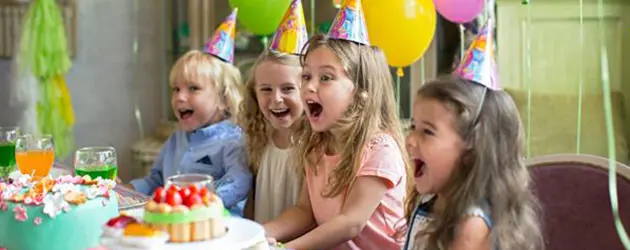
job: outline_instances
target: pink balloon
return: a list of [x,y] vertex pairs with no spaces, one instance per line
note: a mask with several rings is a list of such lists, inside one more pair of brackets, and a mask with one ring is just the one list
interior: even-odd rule
[[434,0],[436,10],[445,18],[450,21],[456,23],[460,23],[460,24],[469,22],[473,20],[484,10],[485,0]]

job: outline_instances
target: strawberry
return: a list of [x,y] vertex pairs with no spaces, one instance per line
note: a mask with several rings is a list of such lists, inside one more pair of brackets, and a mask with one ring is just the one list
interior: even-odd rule
[[193,184],[189,185],[188,189],[189,189],[191,194],[194,193],[199,193],[199,190],[197,186]]
[[154,201],[159,204],[159,203],[163,203],[165,200],[167,191],[162,188],[163,187],[158,187],[155,191],[154,193],[153,200]]
[[181,189],[179,187],[175,185],[171,185],[171,187],[170,185],[167,191],[170,192],[177,192]]
[[199,194],[201,197],[205,197],[208,196],[209,192],[209,190],[205,187],[204,187],[199,190]]
[[191,190],[188,188],[184,188],[179,190],[179,195],[180,193],[181,198],[185,200],[187,196],[188,197],[191,193]]
[[138,221],[134,218],[129,216],[123,215],[118,216],[118,217],[110,219],[106,224],[108,227],[121,229],[126,227],[126,225],[133,223],[137,223]]
[[179,192],[170,192],[170,189],[166,196],[166,203],[170,205],[170,206],[174,206],[182,204],[182,198]]
[[203,204],[202,198],[198,195],[200,194],[191,194],[185,199],[184,204],[186,206],[190,208],[195,205],[202,204]]

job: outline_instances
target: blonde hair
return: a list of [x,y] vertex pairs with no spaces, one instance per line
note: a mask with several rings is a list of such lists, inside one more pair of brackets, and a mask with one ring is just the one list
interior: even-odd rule
[[[339,131],[340,137],[335,140],[330,132],[314,132],[307,122],[299,132],[299,139],[296,150],[299,166],[309,168],[317,174],[317,161],[326,150],[332,148],[341,149],[339,165],[328,179],[329,190],[325,191],[322,195],[326,197],[334,197],[350,186],[355,177],[361,162],[361,152],[372,137],[378,133],[384,132],[390,134],[396,141],[400,149],[404,149],[402,129],[395,102],[392,77],[385,57],[382,51],[376,47],[363,45],[343,40],[330,39],[323,35],[316,35],[308,43],[302,61],[315,49],[325,47],[329,49],[337,56],[355,87],[353,101],[343,116],[335,125],[335,131]],[[405,153],[404,159],[406,167],[411,166]]]
[[[445,201],[445,211],[429,225],[428,230],[419,233],[416,237],[428,236],[429,240],[426,249],[446,249],[455,236],[454,228],[466,215],[466,210],[482,201],[487,201],[490,206],[493,225],[491,233],[495,246],[501,249],[526,250],[543,248],[543,244],[538,215],[539,208],[537,200],[531,189],[531,179],[522,154],[524,133],[518,111],[511,97],[504,91],[485,90],[481,85],[452,76],[447,76],[421,86],[416,98],[425,98],[438,101],[456,118],[453,125],[464,142],[465,147],[460,160],[461,165],[448,181],[444,189],[440,191]],[[408,202],[417,202],[418,193],[414,189]],[[406,211],[411,213],[413,204],[408,203]],[[481,107],[481,111],[477,117],[477,109]]]
[[[245,98],[240,107],[241,112],[239,120],[245,134],[248,162],[253,173],[257,174],[262,155],[269,141],[269,135],[272,128],[259,109],[258,102],[256,95],[256,83],[255,72],[257,67],[264,62],[270,61],[284,65],[294,66],[301,68],[298,56],[284,53],[279,53],[269,50],[265,50],[259,56],[250,70],[246,81],[244,94]],[[301,121],[297,121],[296,124],[301,124]]]
[[214,88],[221,102],[221,104],[225,106],[222,112],[225,117],[229,117],[233,122],[237,122],[239,110],[239,106],[243,99],[242,92],[241,76],[239,70],[231,64],[223,61],[209,54],[196,50],[191,50],[179,58],[171,69],[169,77],[169,85],[179,81],[194,82],[200,84],[211,84]]

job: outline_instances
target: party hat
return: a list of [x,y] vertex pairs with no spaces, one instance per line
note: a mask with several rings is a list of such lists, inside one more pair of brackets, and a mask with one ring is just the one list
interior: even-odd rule
[[277,29],[269,47],[269,49],[277,52],[292,54],[300,54],[301,50],[308,40],[308,35],[306,29],[306,25],[301,0],[292,0],[291,4],[286,12],[282,21]]
[[369,41],[365,18],[363,14],[363,11],[360,0],[345,0],[342,7],[338,12],[329,31],[330,38],[337,39],[341,39],[356,42],[361,44],[370,45]]
[[492,19],[489,19],[481,29],[470,47],[466,52],[457,68],[455,69],[454,74],[463,78],[485,86],[490,89],[497,90],[501,89],[497,75],[496,63],[494,59],[494,47],[493,24]]
[[233,63],[234,55],[234,42],[236,25],[236,21],[237,9],[235,8],[231,14],[220,24],[213,35],[208,41],[203,49],[203,52],[213,55],[222,60],[229,63]]

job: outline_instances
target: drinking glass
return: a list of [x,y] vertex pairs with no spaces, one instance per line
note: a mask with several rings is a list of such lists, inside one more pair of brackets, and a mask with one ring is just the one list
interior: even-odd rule
[[8,177],[10,173],[14,171],[15,167],[15,142],[19,134],[19,127],[0,127],[0,178],[4,179]]
[[118,170],[117,163],[117,155],[115,149],[112,147],[84,147],[75,152],[74,164],[75,174],[77,176],[83,176],[87,175],[94,179],[98,177],[105,179],[116,180]]
[[15,158],[18,168],[22,174],[27,174],[37,178],[47,177],[54,163],[54,143],[51,135],[37,135],[25,134],[27,135],[18,136],[15,145]]
[[170,187],[171,185],[175,185],[179,187],[186,187],[190,185],[194,185],[198,188],[207,187],[208,191],[213,192],[215,191],[214,182],[212,176],[207,175],[203,174],[181,174],[179,175],[175,175],[167,178],[166,183],[166,188]]

